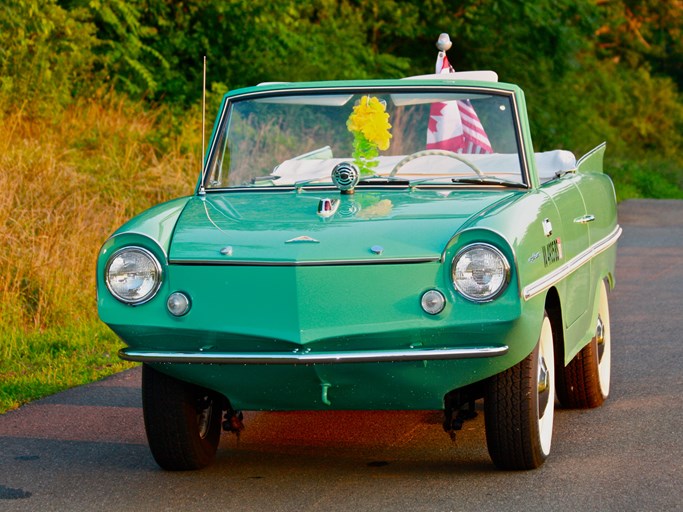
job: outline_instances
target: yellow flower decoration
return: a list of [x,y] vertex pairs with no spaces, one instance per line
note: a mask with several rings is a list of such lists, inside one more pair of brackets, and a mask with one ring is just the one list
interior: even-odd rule
[[391,137],[389,119],[389,115],[386,111],[385,103],[380,101],[377,97],[363,96],[355,106],[347,121],[347,127],[354,137],[353,144],[353,152],[354,162],[359,168],[361,175],[373,175],[372,169],[378,166],[379,150],[385,150],[389,148]]
[[380,150],[385,150],[389,148],[391,136],[390,130],[389,115],[386,111],[384,104],[376,97],[363,96],[358,104],[354,106],[352,114],[349,117],[347,124],[348,129],[352,132],[359,132],[370,142],[377,145]]

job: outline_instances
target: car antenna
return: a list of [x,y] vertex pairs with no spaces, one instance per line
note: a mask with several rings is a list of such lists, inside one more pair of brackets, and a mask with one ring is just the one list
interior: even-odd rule
[[200,184],[199,192],[200,196],[205,194],[204,184],[205,158],[205,154],[206,112],[206,76],[207,62],[206,55],[203,56],[203,70],[202,93],[202,128],[201,126],[202,134],[202,150],[200,159],[201,167],[201,171],[200,175],[202,180]]

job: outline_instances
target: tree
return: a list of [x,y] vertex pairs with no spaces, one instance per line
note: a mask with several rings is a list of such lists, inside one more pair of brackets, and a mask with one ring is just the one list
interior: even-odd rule
[[616,61],[635,69],[645,65],[656,74],[672,76],[680,88],[683,84],[683,1],[679,0],[662,1],[658,0],[600,0],[598,4],[602,13],[602,24],[597,32],[600,58]]
[[91,81],[91,75],[96,59],[92,51],[97,42],[95,25],[89,22],[87,13],[81,9],[68,11],[59,6],[55,0],[11,0],[0,5],[0,89],[3,95],[0,99],[6,108],[22,108],[32,113],[47,105],[51,108],[68,103],[74,95],[82,93]]

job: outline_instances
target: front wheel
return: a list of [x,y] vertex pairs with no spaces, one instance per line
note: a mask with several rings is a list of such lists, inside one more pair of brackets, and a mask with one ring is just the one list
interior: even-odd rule
[[554,349],[552,329],[550,321],[546,314],[543,319],[539,341],[534,349],[524,360],[490,379],[484,404],[485,410],[485,426],[488,451],[497,468],[507,470],[526,470],[536,468],[543,464],[550,452],[554,414],[555,380]]
[[150,449],[155,460],[164,470],[191,470],[203,468],[214,460],[220,438],[223,403],[222,397],[217,393],[171,377],[147,365],[143,365],[142,374],[142,391],[144,423]]

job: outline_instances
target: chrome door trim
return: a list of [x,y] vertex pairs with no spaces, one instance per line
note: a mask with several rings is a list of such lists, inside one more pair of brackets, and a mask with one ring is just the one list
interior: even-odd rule
[[528,300],[546,290],[566,277],[588,262],[594,257],[608,249],[617,242],[622,233],[622,229],[618,224],[612,233],[594,244],[579,254],[563,265],[541,278],[526,286],[523,290],[523,299]]

